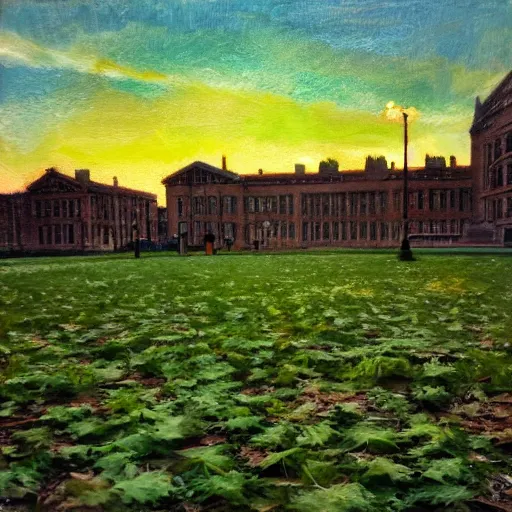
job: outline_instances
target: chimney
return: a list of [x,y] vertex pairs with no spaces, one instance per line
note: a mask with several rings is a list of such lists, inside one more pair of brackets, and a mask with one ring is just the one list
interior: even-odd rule
[[225,155],[223,155],[222,158],[222,170],[227,171],[227,160]]
[[115,177],[113,179],[113,185],[114,187],[118,187],[118,179],[119,178]]
[[85,184],[89,183],[90,181],[90,170],[88,169],[79,169],[75,170],[75,179],[79,181],[80,183]]
[[263,175],[263,169],[260,168],[258,171],[258,175],[261,175],[259,176]]
[[304,175],[306,170],[306,168],[305,164],[295,164],[295,174],[298,175]]
[[394,171],[396,170],[395,166],[395,162],[393,160],[391,163],[391,169],[389,170]]
[[450,155],[450,168],[454,169],[455,168],[457,167],[457,162],[456,157],[452,155],[451,157]]

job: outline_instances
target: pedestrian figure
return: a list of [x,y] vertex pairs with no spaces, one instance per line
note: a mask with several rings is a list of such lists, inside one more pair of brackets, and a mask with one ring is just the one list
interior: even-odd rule
[[206,255],[212,255],[214,254],[214,250],[215,236],[211,231],[207,231],[209,232],[204,236],[205,249]]
[[183,255],[187,254],[187,238],[188,234],[185,230],[185,232],[181,232],[179,235],[179,255]]
[[228,252],[231,252],[231,249],[233,245],[233,239],[230,237],[226,237],[225,240],[226,245],[228,249]]

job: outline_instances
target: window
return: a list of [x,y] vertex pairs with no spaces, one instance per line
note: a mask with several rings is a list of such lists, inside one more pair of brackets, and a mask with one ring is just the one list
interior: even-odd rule
[[453,234],[457,234],[458,232],[457,224],[458,224],[456,220],[451,220],[450,223],[450,233]]
[[435,196],[436,192],[433,190],[429,190],[429,210],[432,211],[435,209]]
[[343,194],[339,194],[340,206],[340,215],[346,215],[346,193],[341,193]]
[[360,196],[360,211],[361,215],[365,215],[368,213],[367,208],[367,194],[365,193],[361,193]]
[[317,241],[320,240],[320,224],[319,222],[315,222],[314,224],[314,228],[313,239]]
[[194,224],[194,235],[195,243],[198,244],[202,242],[202,240],[200,239],[202,235],[202,223],[199,221],[195,221]]
[[303,222],[302,227],[302,240],[304,241],[308,241],[308,224],[307,222]]
[[222,201],[222,209],[223,213],[235,213],[235,205],[236,197],[234,196],[223,196]]
[[60,201],[56,200],[58,201],[53,201],[53,216],[56,217],[60,217]]
[[288,238],[292,240],[295,240],[296,236],[295,229],[295,223],[289,223],[288,230]]
[[500,140],[499,138],[495,140],[494,145],[494,160],[495,160],[501,157],[502,152],[501,151],[501,138]]
[[350,239],[352,240],[356,240],[357,238],[357,223],[352,221],[350,223]]
[[357,197],[358,197],[357,193],[351,193],[349,194],[350,208],[350,215],[357,215],[357,208],[358,204]]
[[[93,196],[90,198],[91,212],[91,217],[94,218],[96,217],[96,198],[97,197]],[[132,203],[132,207],[134,207],[134,206]],[[133,203],[133,199],[132,202]]]
[[507,185],[512,185],[512,163],[509,163],[507,166]]
[[282,214],[286,214],[287,212],[286,204],[287,202],[287,196],[279,196],[279,213]]
[[445,220],[441,220],[440,223],[440,232],[444,234],[448,233],[447,232],[447,221]]
[[492,144],[488,143],[486,146],[486,157],[487,155],[486,162],[486,166],[489,167],[489,166],[492,162]]
[[49,201],[45,201],[44,204],[44,216],[47,217],[51,217],[51,202]]
[[376,224],[375,222],[371,222],[370,225],[370,240],[376,240],[377,238],[377,229]]
[[225,238],[230,238],[234,240],[235,238],[235,224],[233,223],[224,223],[223,226],[223,233]]
[[244,200],[244,205],[245,211],[249,213],[253,213],[255,210],[255,202],[254,197],[246,197]]
[[75,225],[71,224],[67,226],[68,230],[68,243],[70,244],[74,244],[74,226]]
[[54,230],[55,244],[61,244],[62,242],[62,229],[61,225],[58,224],[54,226]]
[[512,132],[508,132],[506,136],[506,152],[512,152]]
[[330,238],[330,226],[329,222],[324,222],[323,225],[323,240],[329,240]]
[[193,213],[196,214],[205,214],[206,209],[205,206],[205,198],[200,196],[197,196],[192,199],[194,199],[193,204]]
[[44,245],[45,243],[44,229],[43,226],[39,226],[38,230],[39,234],[39,243],[40,245]]
[[62,216],[63,218],[67,218],[68,216],[68,201],[66,200],[64,200],[62,206]]
[[37,218],[41,218],[42,214],[41,201],[35,201],[35,214]]
[[399,191],[394,191],[393,194],[393,207],[395,211],[400,211],[401,203],[401,192]]
[[499,219],[503,218],[503,200],[501,199],[499,199],[495,201],[496,214],[496,218]]
[[502,187],[504,183],[503,182],[503,170],[502,166],[498,166],[496,170],[496,186],[498,187]]
[[342,222],[340,223],[341,233],[341,239],[343,240],[347,240],[347,231],[346,222]]
[[77,217],[80,217],[81,215],[81,200],[79,199],[77,199],[75,203],[76,209],[76,211],[75,212]]
[[329,216],[330,214],[330,201],[329,194],[322,194],[322,207],[323,215],[325,216]]
[[285,222],[281,222],[280,225],[280,235],[281,239],[286,239],[287,237],[287,223]]
[[315,216],[319,217],[321,214],[321,195],[317,194],[316,194],[314,195],[313,196],[313,204],[314,216]]
[[108,245],[110,240],[109,239],[109,228],[108,226],[104,226],[103,229],[103,243],[104,245]]
[[289,215],[293,215],[294,213],[294,196],[292,195],[288,195],[288,211]]
[[183,217],[183,200],[180,196],[177,200],[177,213],[178,217]]
[[302,194],[301,197],[301,207],[302,215],[307,215],[308,213],[308,197],[306,194]]
[[418,191],[417,206],[418,209],[423,210],[424,208],[424,192],[425,191],[422,190]]
[[262,206],[261,203],[260,198],[256,197],[255,199],[254,197],[254,212],[258,212],[262,211],[261,206]]
[[335,240],[335,241],[339,240],[339,223],[337,222],[333,222],[332,225],[333,240]]
[[387,192],[380,192],[378,193],[379,203],[379,207],[380,213],[385,213],[385,212],[387,208]]
[[360,225],[360,239],[365,240],[366,240],[368,235],[367,230],[368,230],[367,223],[368,222],[361,222]]
[[393,240],[399,240],[400,236],[400,231],[401,231],[400,227],[400,223],[396,222],[394,222],[392,226],[392,234]]
[[278,209],[278,204],[276,195],[271,197],[267,198],[267,209],[273,213],[277,213]]
[[46,229],[46,243],[47,245],[51,245],[52,243],[52,226],[47,226]]
[[211,215],[217,215],[217,199],[215,196],[211,196],[209,197],[208,198],[208,214]]
[[375,215],[376,213],[376,196],[375,192],[370,192],[368,196],[369,202],[369,214],[371,215]]
[[440,209],[442,210],[446,210],[447,204],[447,195],[446,191],[442,190],[439,193],[439,199]]
[[508,197],[507,200],[507,217],[512,217],[512,197]]
[[381,223],[380,226],[380,239],[383,240],[388,240],[389,238],[389,228],[387,223]]
[[418,233],[423,233],[424,231],[424,222],[422,221],[418,221]]
[[456,204],[455,192],[454,190],[450,190],[449,193],[449,205],[450,209],[454,209]]

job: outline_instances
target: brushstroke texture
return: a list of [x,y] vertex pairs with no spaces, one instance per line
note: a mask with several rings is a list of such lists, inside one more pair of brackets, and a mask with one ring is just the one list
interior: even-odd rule
[[115,173],[125,185],[161,193],[160,178],[194,158],[219,163],[221,153],[228,153],[230,167],[240,172],[252,172],[261,167],[268,171],[287,171],[299,160],[315,168],[317,161],[327,156],[339,158],[342,168],[361,168],[366,154],[382,154],[401,163],[400,129],[386,122],[380,114],[389,100],[419,109],[421,116],[411,127],[411,165],[420,165],[425,153],[456,154],[460,163],[469,162],[469,128],[475,95],[488,93],[507,72],[512,64],[512,5],[506,0],[477,1],[349,0],[61,0],[46,1],[4,0],[0,31],[0,148],[3,156],[0,171],[1,189],[16,190],[35,177],[43,168],[54,164],[68,170],[77,167],[91,167],[95,179],[109,181]]

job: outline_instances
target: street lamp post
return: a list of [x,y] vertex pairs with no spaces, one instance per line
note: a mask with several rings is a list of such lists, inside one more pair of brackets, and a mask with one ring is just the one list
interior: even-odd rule
[[408,165],[407,158],[408,136],[408,114],[402,111],[404,123],[404,156],[403,179],[403,237],[399,254],[399,259],[402,261],[410,261],[414,260],[410,246],[409,239],[408,203]]

